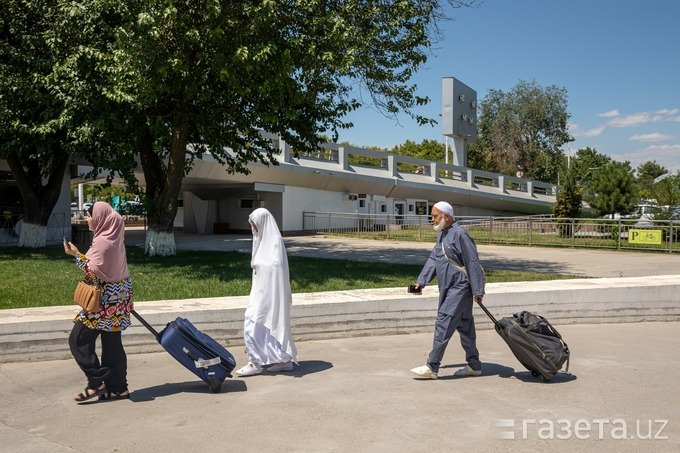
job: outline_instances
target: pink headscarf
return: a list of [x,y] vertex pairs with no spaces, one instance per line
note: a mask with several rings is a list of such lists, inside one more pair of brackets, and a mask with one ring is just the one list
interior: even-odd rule
[[94,232],[92,244],[85,255],[89,258],[89,267],[99,279],[108,282],[118,282],[129,277],[129,271],[126,258],[126,250],[124,244],[124,236],[125,228],[123,218],[106,202],[97,202],[92,205],[91,226]]

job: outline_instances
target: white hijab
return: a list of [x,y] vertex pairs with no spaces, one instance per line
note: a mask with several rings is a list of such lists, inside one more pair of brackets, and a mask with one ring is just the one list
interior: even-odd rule
[[258,208],[250,214],[249,219],[253,234],[253,242],[251,264],[253,271],[253,277],[249,303],[246,313],[246,317],[259,324],[263,325],[269,329],[272,336],[278,340],[284,351],[292,356],[293,361],[297,363],[297,352],[291,336],[290,321],[290,308],[292,301],[287,255],[282,237],[275,220],[270,212],[263,208]]

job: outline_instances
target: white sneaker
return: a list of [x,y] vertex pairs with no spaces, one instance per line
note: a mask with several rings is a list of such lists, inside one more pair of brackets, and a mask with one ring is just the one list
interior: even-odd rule
[[284,363],[280,363],[269,366],[266,370],[268,372],[275,373],[273,372],[293,371],[294,367],[293,363],[291,361]]
[[454,376],[459,377],[477,376],[481,376],[483,371],[479,370],[474,370],[469,367],[469,365],[466,365],[465,367],[458,370],[454,373]]
[[410,370],[413,373],[421,377],[432,379],[438,379],[438,375],[429,368],[429,366],[425,365],[423,366],[417,367]]
[[257,375],[262,372],[262,367],[258,364],[250,362],[249,363],[235,372],[236,376],[248,376]]

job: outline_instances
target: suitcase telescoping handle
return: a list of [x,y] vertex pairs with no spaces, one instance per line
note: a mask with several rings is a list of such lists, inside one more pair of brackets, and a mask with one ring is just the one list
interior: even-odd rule
[[143,318],[134,310],[131,310],[131,313],[157,338],[158,338],[158,332]]
[[497,327],[502,329],[501,325],[500,325],[496,319],[488,310],[482,303],[480,300],[479,302],[477,302],[482,309],[486,314],[492,321],[495,325]]

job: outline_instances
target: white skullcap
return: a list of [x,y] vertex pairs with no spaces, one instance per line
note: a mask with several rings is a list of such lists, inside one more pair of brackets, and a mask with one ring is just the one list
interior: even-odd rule
[[436,203],[433,207],[445,214],[447,214],[452,217],[454,217],[454,212],[453,208],[449,203],[444,201],[441,201]]

